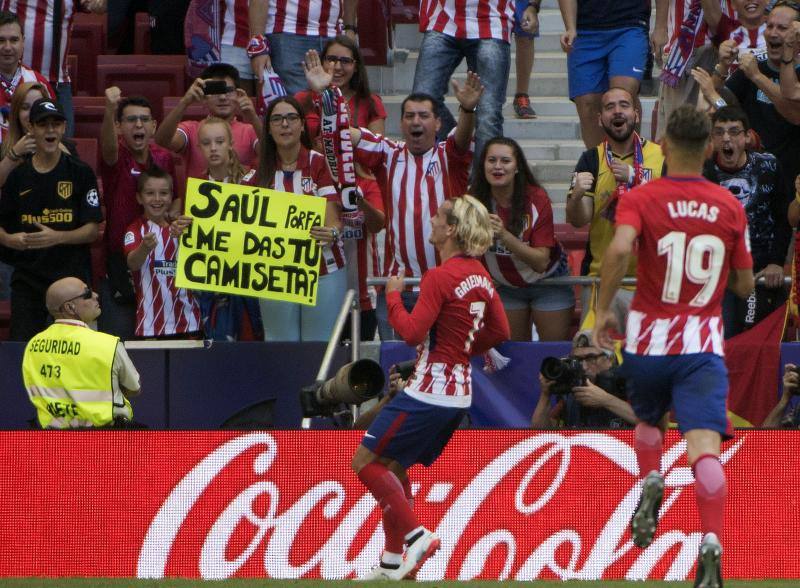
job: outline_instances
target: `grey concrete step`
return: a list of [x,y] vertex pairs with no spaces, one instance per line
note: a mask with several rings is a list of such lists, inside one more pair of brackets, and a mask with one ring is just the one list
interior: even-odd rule
[[561,184],[568,184],[571,180],[573,172],[577,159],[565,160],[560,159],[558,160],[528,160],[528,164],[536,177],[539,181],[545,183],[549,182]]
[[[531,94],[531,103],[540,118],[551,116],[577,116],[574,103],[565,97],[551,97]],[[400,106],[407,95],[401,94],[392,94],[381,97],[389,119],[393,118],[400,119]],[[649,120],[655,101],[655,97],[641,97],[641,103],[645,114],[645,118]],[[512,101],[514,95],[508,95],[503,111],[505,117],[514,117]],[[458,103],[453,96],[446,96],[445,101],[449,109],[456,115]]]

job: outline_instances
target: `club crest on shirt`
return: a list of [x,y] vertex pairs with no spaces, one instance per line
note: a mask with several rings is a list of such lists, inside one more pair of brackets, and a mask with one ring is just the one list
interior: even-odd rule
[[301,177],[301,189],[306,193],[310,193],[313,191],[314,183],[312,177]]
[[438,160],[431,162],[428,167],[426,174],[435,178],[439,175],[440,171],[440,164]]
[[59,181],[57,185],[57,193],[59,197],[66,200],[71,197],[73,189],[73,183],[70,181]]

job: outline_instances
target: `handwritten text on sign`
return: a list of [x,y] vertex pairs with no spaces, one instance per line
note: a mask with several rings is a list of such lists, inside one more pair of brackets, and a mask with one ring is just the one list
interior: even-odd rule
[[182,236],[178,256],[177,286],[186,288],[252,296],[315,305],[320,263],[320,250],[317,242],[308,235],[311,227],[323,224],[326,204],[323,198],[286,193],[263,188],[221,183],[190,178],[187,184],[185,212],[195,220]]

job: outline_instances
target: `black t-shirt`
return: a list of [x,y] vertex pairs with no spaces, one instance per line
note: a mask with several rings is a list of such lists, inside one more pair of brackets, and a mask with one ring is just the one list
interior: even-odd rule
[[577,29],[607,29],[629,27],[640,27],[647,28],[650,19],[651,5],[650,0],[578,0],[577,17]]
[[754,152],[748,152],[745,165],[739,170],[729,171],[719,167],[713,159],[706,161],[703,174],[708,180],[728,189],[743,206],[747,215],[751,248],[755,271],[759,271],[769,264],[784,265],[791,236],[791,228],[787,219],[787,212],[791,199],[784,188],[785,184],[780,165],[773,154]]
[[[37,232],[36,222],[55,230],[74,230],[90,222],[100,223],[102,216],[96,178],[90,167],[71,155],[61,154],[61,158],[54,169],[44,174],[36,172],[30,158],[12,171],[3,187],[0,202],[0,224],[8,233]],[[91,271],[89,244],[75,245],[59,245],[45,249],[14,251],[11,259],[15,268],[14,279],[22,279],[37,287],[45,287],[61,277],[76,276],[88,281]]]
[[[800,171],[800,126],[789,123],[777,110],[769,98],[739,69],[726,81],[726,87],[730,89],[748,116],[751,126],[759,135],[765,150],[775,155],[780,161],[787,184],[787,188],[794,183],[794,179]],[[764,55],[758,61],[759,71],[774,83],[780,85],[780,74],[770,66]]]

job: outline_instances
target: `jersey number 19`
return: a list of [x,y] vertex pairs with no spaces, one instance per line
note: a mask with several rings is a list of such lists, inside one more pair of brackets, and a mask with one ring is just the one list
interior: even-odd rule
[[662,302],[679,303],[684,275],[690,282],[703,286],[689,302],[689,306],[700,307],[705,306],[716,291],[725,257],[725,247],[723,241],[714,235],[704,234],[694,236],[687,242],[687,233],[674,230],[658,240],[658,255],[667,255],[667,265],[662,294]]

